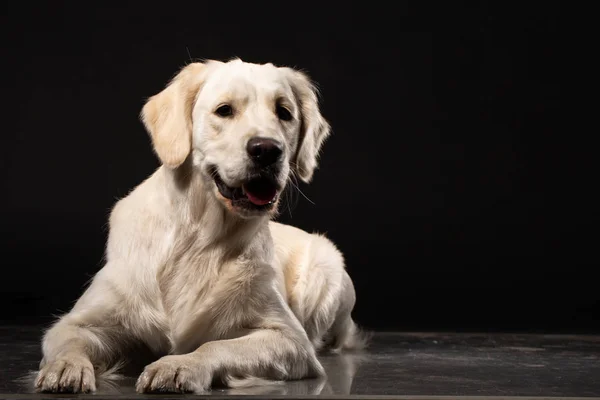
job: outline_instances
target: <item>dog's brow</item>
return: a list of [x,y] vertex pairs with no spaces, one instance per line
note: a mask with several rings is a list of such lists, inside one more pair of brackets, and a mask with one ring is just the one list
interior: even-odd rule
[[292,97],[291,97],[287,94],[278,94],[273,97],[274,103],[279,104],[285,105],[289,107],[293,106],[295,103]]

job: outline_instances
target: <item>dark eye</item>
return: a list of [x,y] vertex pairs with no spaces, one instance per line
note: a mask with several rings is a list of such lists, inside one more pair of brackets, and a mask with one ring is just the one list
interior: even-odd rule
[[286,108],[280,105],[277,105],[276,110],[276,111],[278,118],[284,121],[289,121],[293,119],[291,112]]
[[218,107],[215,112],[218,115],[222,117],[228,117],[232,115],[233,115],[233,110],[231,106],[226,104],[225,104]]

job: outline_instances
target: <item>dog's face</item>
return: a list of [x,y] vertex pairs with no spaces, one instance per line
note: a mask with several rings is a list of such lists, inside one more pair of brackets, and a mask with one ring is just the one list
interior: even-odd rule
[[319,112],[315,88],[305,75],[297,71],[268,64],[260,65],[234,60],[226,63],[215,61],[191,64],[184,68],[162,92],[149,99],[142,112],[142,118],[153,140],[154,148],[166,168],[178,168],[189,156],[195,171],[202,174],[206,186],[229,211],[248,218],[275,213],[281,192],[292,172],[305,182],[310,182],[317,163],[318,151],[329,133],[329,125]]
[[290,172],[290,161],[295,154],[301,125],[299,107],[290,84],[283,71],[271,65],[255,65],[237,62],[218,65],[208,75],[198,96],[192,113],[194,164],[200,167],[203,173],[213,181],[215,194],[229,208],[242,214],[258,214],[275,209],[279,195],[284,187]]

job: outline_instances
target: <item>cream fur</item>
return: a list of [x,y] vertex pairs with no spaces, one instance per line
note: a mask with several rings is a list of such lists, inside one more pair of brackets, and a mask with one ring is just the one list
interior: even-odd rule
[[[321,146],[329,134],[329,124],[320,114],[315,88],[305,74],[288,68],[251,64],[237,59],[227,62],[211,61],[186,65],[162,92],[150,98],[142,110],[142,119],[150,135],[155,150],[163,165],[115,206],[111,214],[105,264],[73,307],[44,334],[43,357],[35,384],[37,391],[95,392],[97,379],[126,360],[126,350],[142,344],[159,360],[147,365],[137,382],[137,392],[204,392],[218,379],[231,387],[321,376],[325,373],[315,354],[325,345],[335,351],[361,348],[364,343],[350,315],[356,299],[341,252],[325,237],[271,221],[276,211],[264,214],[236,211],[228,200],[219,195],[207,165],[217,165],[224,181],[233,185],[243,179],[247,162],[243,148],[248,138],[259,134],[285,142],[285,164],[278,178],[284,185],[294,173],[306,182],[311,181]],[[240,111],[230,119],[216,117],[213,109],[225,100]],[[294,118],[282,123],[273,112],[275,102],[283,102]]]

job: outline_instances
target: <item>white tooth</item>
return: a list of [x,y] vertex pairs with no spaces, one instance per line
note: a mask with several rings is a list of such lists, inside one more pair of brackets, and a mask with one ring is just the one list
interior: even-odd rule
[[245,196],[246,194],[245,185],[243,185],[241,186],[242,192]]

